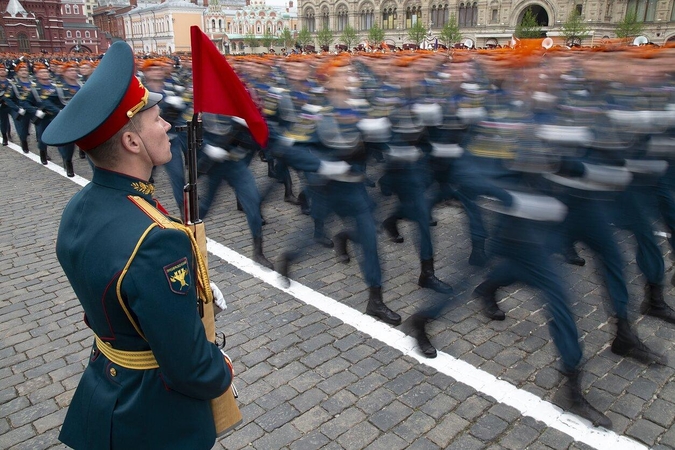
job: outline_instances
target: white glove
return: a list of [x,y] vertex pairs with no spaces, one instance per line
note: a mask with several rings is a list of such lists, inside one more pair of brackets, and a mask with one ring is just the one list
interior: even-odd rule
[[24,116],[23,115],[25,114],[26,110],[24,108],[20,108],[18,111],[18,115]]
[[350,169],[350,165],[343,161],[339,161],[335,162],[331,161],[321,161],[320,166],[317,172],[322,175],[327,176],[341,175],[347,173]]
[[203,148],[204,153],[211,159],[217,162],[222,162],[229,159],[229,152],[221,147],[217,147],[207,144]]
[[224,310],[228,307],[227,306],[226,302],[220,290],[214,282],[210,282],[210,286],[213,294],[213,298],[214,302],[220,309]]
[[164,99],[165,102],[176,109],[184,109],[185,107],[185,103],[182,98],[174,95],[167,95]]
[[36,117],[40,119],[44,118],[46,114],[45,113],[45,112],[41,110],[37,110],[35,114]]

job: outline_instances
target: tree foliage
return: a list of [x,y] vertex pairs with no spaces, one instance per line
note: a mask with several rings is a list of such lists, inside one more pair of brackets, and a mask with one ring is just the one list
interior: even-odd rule
[[259,46],[259,42],[254,33],[247,33],[244,37],[244,41],[245,45],[251,48]]
[[425,39],[427,35],[427,31],[426,27],[418,19],[412,27],[407,30],[408,38],[410,41],[414,43],[419,47],[420,45]]
[[383,42],[385,37],[385,31],[376,24],[374,24],[368,32],[368,40],[371,45],[378,45]]
[[313,41],[311,34],[307,28],[303,27],[299,33],[297,37],[297,42],[303,49],[308,45],[310,45]]
[[346,45],[348,49],[351,49],[353,45],[358,41],[358,36],[355,29],[348,24],[344,29],[340,37],[340,41]]
[[274,35],[270,32],[266,30],[263,36],[260,40],[261,45],[266,48],[270,48],[276,40],[276,36]]
[[456,16],[453,14],[448,21],[444,26],[439,36],[440,42],[449,48],[454,44],[461,41],[462,37],[457,21]]
[[292,33],[289,28],[285,27],[282,31],[279,38],[280,39],[280,43],[284,48],[289,49],[293,46],[294,42],[293,34]]
[[334,35],[332,31],[327,27],[323,27],[317,34],[317,41],[320,47],[324,48],[326,47],[330,48],[334,39]]
[[561,33],[567,43],[576,39],[582,40],[590,36],[590,28],[586,26],[580,13],[575,8],[570,14],[566,22],[563,23],[561,29]]
[[520,39],[539,38],[542,34],[542,30],[537,21],[536,17],[530,7],[525,12],[521,21],[515,28],[515,36]]
[[616,31],[616,36],[622,39],[627,39],[641,35],[644,29],[644,24],[637,21],[637,17],[635,11],[628,11],[625,16],[623,20],[617,24]]

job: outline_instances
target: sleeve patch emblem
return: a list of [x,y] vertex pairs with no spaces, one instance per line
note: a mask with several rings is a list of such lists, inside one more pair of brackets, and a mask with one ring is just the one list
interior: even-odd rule
[[183,258],[175,262],[164,267],[164,271],[170,286],[171,291],[175,293],[184,295],[187,294],[190,288],[191,281],[191,277],[187,258]]

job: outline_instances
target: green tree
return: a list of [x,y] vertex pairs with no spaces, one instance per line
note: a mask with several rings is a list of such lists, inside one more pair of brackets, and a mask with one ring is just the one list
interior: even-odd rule
[[535,15],[529,7],[525,12],[521,21],[515,28],[515,37],[520,39],[537,38],[541,37],[542,33],[542,30],[537,21]]
[[453,14],[448,21],[444,26],[439,36],[439,40],[447,47],[450,48],[454,44],[462,40],[462,36],[455,15]]
[[561,34],[565,39],[565,43],[573,43],[578,40],[579,42],[590,36],[590,29],[584,23],[581,15],[575,8],[570,14],[566,22],[563,23],[561,29]]
[[371,45],[376,46],[384,41],[385,34],[384,30],[377,25],[378,24],[374,24],[368,31],[368,40]]
[[323,27],[317,34],[317,41],[320,47],[324,48],[326,47],[330,50],[334,37],[333,32],[327,27]]
[[244,38],[244,44],[250,48],[256,47],[259,45],[259,41],[253,33],[247,33]]
[[276,38],[272,33],[266,30],[263,36],[260,40],[262,46],[268,49],[272,46]]
[[427,35],[427,31],[426,27],[418,19],[412,27],[408,29],[407,34],[408,32],[408,39],[414,43],[419,47],[422,42],[424,41]]
[[310,45],[313,41],[312,35],[306,27],[303,27],[299,33],[296,40],[299,45],[304,49],[307,45]]
[[340,41],[346,45],[348,50],[350,50],[355,42],[359,40],[355,29],[348,24],[344,29],[340,37]]
[[280,35],[280,42],[283,47],[287,49],[289,49],[293,46],[294,42],[294,41],[292,33],[289,28],[285,27],[282,31]]
[[621,22],[617,23],[616,32],[617,37],[626,40],[641,35],[644,29],[644,24],[637,21],[637,17],[635,11],[628,11],[624,18]]

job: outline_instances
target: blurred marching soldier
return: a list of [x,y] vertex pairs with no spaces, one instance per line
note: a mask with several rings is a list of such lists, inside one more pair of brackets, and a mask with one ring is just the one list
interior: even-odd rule
[[551,119],[554,124],[546,124],[539,131],[540,138],[562,156],[562,162],[557,173],[547,175],[556,193],[556,197],[568,207],[568,213],[562,225],[557,247],[581,240],[600,256],[606,286],[617,320],[617,331],[611,347],[613,353],[634,358],[647,363],[664,361],[662,357],[642,343],[631,328],[628,316],[628,292],[623,271],[624,263],[610,227],[611,201],[617,201],[618,193],[627,188],[632,179],[631,173],[625,168],[624,159],[629,143],[629,137],[610,124],[603,113],[604,104],[586,88],[593,89],[593,85],[578,74],[567,78],[567,84],[561,92],[560,104]]
[[452,288],[435,276],[429,205],[425,197],[427,161],[420,148],[423,138],[424,128],[414,117],[413,109],[419,96],[419,76],[408,58],[401,58],[396,61],[397,67],[396,78],[400,85],[389,91],[388,95],[393,103],[394,111],[390,118],[392,125],[392,138],[386,146],[386,159],[385,174],[379,181],[383,193],[395,193],[399,200],[398,209],[383,222],[382,226],[389,236],[391,241],[399,243],[403,242],[403,238],[398,232],[397,221],[406,218],[418,224],[421,269],[417,285],[443,293],[452,293]]
[[11,87],[5,95],[5,102],[9,106],[17,134],[20,140],[21,146],[24,153],[29,153],[27,138],[28,140],[30,121],[36,110],[28,101],[32,94],[31,90],[34,85],[30,78],[28,67],[25,62],[21,62],[15,66],[16,77],[11,82]]
[[10,125],[9,121],[10,109],[5,101],[6,95],[11,88],[11,83],[7,76],[7,70],[5,64],[0,64],[0,132],[2,136],[2,145],[4,146],[8,145],[8,141],[10,134]]
[[[45,166],[48,162],[48,155],[47,146],[42,140],[42,134],[47,127],[60,111],[59,104],[60,103],[56,86],[52,85],[50,73],[47,67],[41,64],[35,64],[34,66],[36,81],[31,89],[32,94],[27,100],[35,110],[32,120],[35,126],[39,152],[41,163]],[[72,160],[68,161],[64,158],[64,168],[69,175],[73,172],[72,165]]]
[[[61,82],[57,84],[57,91],[60,108],[65,107],[68,103],[79,90],[81,86],[78,76],[76,63],[72,62],[68,62],[61,65]],[[74,172],[72,160],[75,149],[75,144],[72,143],[57,147],[64,162],[64,166],[69,177],[74,177]],[[80,149],[80,158],[84,157],[84,153]]]
[[171,157],[167,132],[170,125],[159,117],[160,95],[148,91],[135,76],[133,55],[127,43],[116,42],[108,49],[100,67],[45,131],[43,138],[48,145],[60,145],[74,141],[87,152],[95,167],[92,181],[72,198],[64,210],[56,243],[57,257],[84,311],[86,325],[95,333],[88,363],[69,406],[59,437],[64,444],[76,449],[211,449],[215,442],[216,430],[210,401],[222,395],[234,379],[231,363],[215,343],[208,342],[198,307],[218,296],[219,291],[209,280],[202,255],[189,228],[169,217],[152,197],[155,188],[149,181],[153,167],[167,162]]
[[79,65],[79,70],[80,80],[82,84],[86,83],[93,71],[93,63],[90,61],[86,59],[82,60]]
[[254,154],[259,150],[259,146],[253,141],[245,121],[236,118],[206,113],[202,115],[204,131],[204,144],[200,162],[200,171],[208,176],[208,188],[205,194],[201,195],[199,201],[200,218],[205,218],[221,183],[225,181],[231,185],[246,216],[253,240],[253,260],[259,264],[270,269],[274,268],[273,264],[263,255],[262,219],[260,210],[261,198],[253,176],[248,166]]

